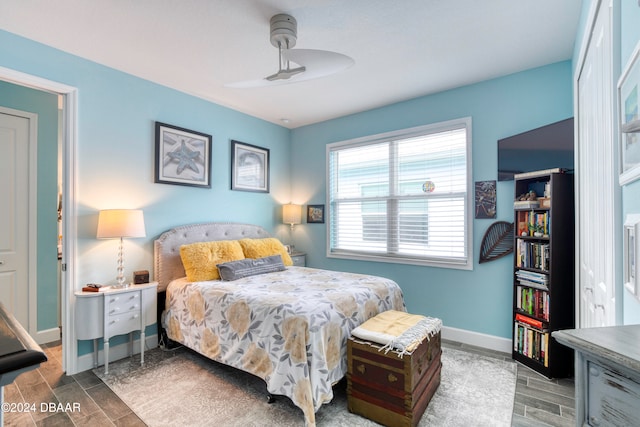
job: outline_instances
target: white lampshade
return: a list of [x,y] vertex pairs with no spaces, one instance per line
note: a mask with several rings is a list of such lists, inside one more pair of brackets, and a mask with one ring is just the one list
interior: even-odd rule
[[130,238],[145,237],[146,235],[143,214],[143,210],[119,209],[100,210],[99,214],[97,232],[97,238]]
[[97,232],[97,238],[120,238],[118,254],[117,279],[118,287],[127,287],[124,281],[123,250],[123,238],[128,238],[145,237],[146,235],[143,214],[143,210],[119,209],[112,209],[108,210],[103,210],[99,212]]
[[289,204],[285,204],[287,205],[283,205],[283,223],[289,224],[293,227],[294,224],[301,224],[301,213],[302,209],[301,205]]

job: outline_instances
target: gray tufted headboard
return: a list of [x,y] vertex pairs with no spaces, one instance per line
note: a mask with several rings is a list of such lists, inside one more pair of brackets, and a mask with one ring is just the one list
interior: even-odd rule
[[158,283],[158,292],[162,292],[172,280],[186,276],[180,256],[180,245],[198,242],[222,240],[235,240],[245,238],[263,238],[270,237],[269,233],[261,227],[256,225],[235,223],[203,223],[180,226],[169,230],[163,233],[154,242],[154,277]]

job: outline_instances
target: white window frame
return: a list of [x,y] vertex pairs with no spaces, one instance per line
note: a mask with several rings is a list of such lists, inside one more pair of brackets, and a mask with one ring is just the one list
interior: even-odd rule
[[[328,219],[326,229],[326,257],[331,258],[420,265],[456,269],[473,270],[473,204],[474,200],[472,180],[472,117],[466,117],[458,119],[368,136],[333,143],[326,145],[326,197],[328,212]],[[423,258],[425,259],[398,256],[332,251],[331,244],[331,198],[330,153],[337,148],[354,147],[378,143],[393,139],[402,139],[414,137],[462,128],[466,129],[466,150],[465,154],[466,168],[466,196],[464,200],[465,206],[464,243],[466,255],[463,259]]]

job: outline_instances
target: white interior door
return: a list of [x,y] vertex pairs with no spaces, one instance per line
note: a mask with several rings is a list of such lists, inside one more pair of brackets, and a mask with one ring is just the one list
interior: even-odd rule
[[30,296],[35,300],[35,295],[31,295],[32,283],[35,283],[35,272],[30,269],[30,251],[32,250],[29,231],[30,223],[30,174],[33,173],[32,155],[35,151],[37,115],[4,108],[0,108],[0,198],[3,206],[0,210],[0,300],[30,334],[34,337],[36,314],[30,308]]
[[615,289],[617,256],[619,252],[617,234],[620,221],[618,219],[619,193],[614,130],[614,102],[615,86],[612,73],[611,3],[603,0],[596,9],[591,33],[578,76],[577,87],[577,138],[576,142],[577,222],[577,275],[579,298],[579,327],[595,327],[616,325]]

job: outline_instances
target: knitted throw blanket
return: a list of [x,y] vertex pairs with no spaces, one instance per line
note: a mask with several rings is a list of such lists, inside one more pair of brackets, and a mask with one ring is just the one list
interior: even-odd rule
[[413,352],[424,339],[428,339],[439,332],[442,326],[441,319],[411,314],[393,310],[389,310],[369,319],[352,331],[352,335],[363,340],[369,341],[383,345],[382,349],[388,351],[392,349],[398,351],[401,355]]

